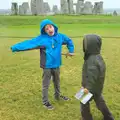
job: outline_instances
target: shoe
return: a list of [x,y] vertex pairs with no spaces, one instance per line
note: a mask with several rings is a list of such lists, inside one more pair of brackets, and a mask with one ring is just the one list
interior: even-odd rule
[[70,99],[68,97],[60,95],[60,98],[66,101],[69,101]]
[[49,110],[53,110],[55,108],[48,102],[43,104],[44,106],[45,107]]

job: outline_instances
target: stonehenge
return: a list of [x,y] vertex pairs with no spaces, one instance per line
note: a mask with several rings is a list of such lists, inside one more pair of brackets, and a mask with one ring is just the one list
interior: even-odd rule
[[13,2],[11,6],[11,14],[14,15],[18,15],[16,14],[23,15],[31,15],[29,14],[36,15],[46,15],[52,12],[52,13],[57,14],[73,14],[80,15],[85,14],[83,15],[92,14],[103,14],[103,3],[102,1],[98,2],[95,2],[93,6],[91,2],[89,2],[89,0],[85,2],[84,0],[77,0],[77,3],[74,3],[74,0],[60,0],[60,10],[57,5],[53,5],[52,10],[50,7],[48,2],[44,2],[44,0],[31,0],[30,4],[30,6],[28,2],[23,2],[21,6],[20,4],[18,9],[18,3]]

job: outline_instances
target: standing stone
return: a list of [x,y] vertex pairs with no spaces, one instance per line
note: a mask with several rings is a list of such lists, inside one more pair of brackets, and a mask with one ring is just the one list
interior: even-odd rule
[[93,14],[97,14],[97,8],[99,3],[97,2],[94,3]]
[[103,2],[101,0],[100,5],[100,14],[103,14],[104,9],[103,8]]
[[18,4],[15,2],[13,2],[11,7],[11,11],[12,13],[10,14],[14,15],[17,15],[18,13]]
[[76,6],[76,14],[83,14],[84,4],[84,0],[78,0]]
[[103,2],[101,0],[99,3],[99,8],[98,6],[99,10],[99,14],[103,14],[103,10],[104,12],[103,7]]
[[31,10],[33,15],[44,15],[44,5],[43,0],[31,0]]
[[23,11],[24,11],[24,15],[27,15],[27,13],[29,10],[29,6],[28,2],[24,2],[22,5]]
[[73,14],[74,13],[73,4],[73,0],[67,0],[68,6],[68,8],[69,14]]
[[31,9],[32,15],[37,15],[37,10],[36,1],[38,0],[31,0]]
[[59,10],[57,5],[53,5],[52,12],[56,14],[59,14]]
[[36,0],[36,5],[37,11],[37,15],[44,15],[44,5],[43,0]]
[[68,14],[69,13],[68,8],[68,2],[65,0],[61,0],[61,13],[64,14]]
[[48,3],[49,2],[44,2],[44,13],[47,14],[45,13],[50,13],[51,12],[50,7]]
[[95,2],[93,12],[93,14],[103,14],[103,2],[102,1],[100,2]]
[[93,8],[93,6],[91,2],[86,1],[84,5],[83,14],[92,14]]
[[24,15],[24,11],[22,5],[19,5],[19,15]]

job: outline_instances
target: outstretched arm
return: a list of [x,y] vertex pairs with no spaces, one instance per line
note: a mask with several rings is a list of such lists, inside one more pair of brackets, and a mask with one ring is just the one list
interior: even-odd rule
[[39,37],[33,38],[34,39],[24,41],[16,44],[12,46],[11,47],[12,52],[26,51],[27,50],[36,49],[40,48],[40,47],[42,44],[41,36],[37,36]]

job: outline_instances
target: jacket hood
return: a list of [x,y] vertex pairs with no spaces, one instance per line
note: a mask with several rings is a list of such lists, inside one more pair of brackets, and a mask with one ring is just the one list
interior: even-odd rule
[[49,24],[53,25],[55,30],[55,34],[57,34],[58,30],[58,27],[54,24],[56,23],[54,23],[50,20],[48,19],[46,19],[42,21],[40,25],[40,31],[42,35],[45,34],[46,34],[44,30],[44,27]]
[[89,35],[85,35],[83,41],[83,49],[84,55],[85,53],[84,59],[87,59],[90,55],[95,54],[100,54],[102,42],[102,40],[100,36],[93,34],[87,34]]

